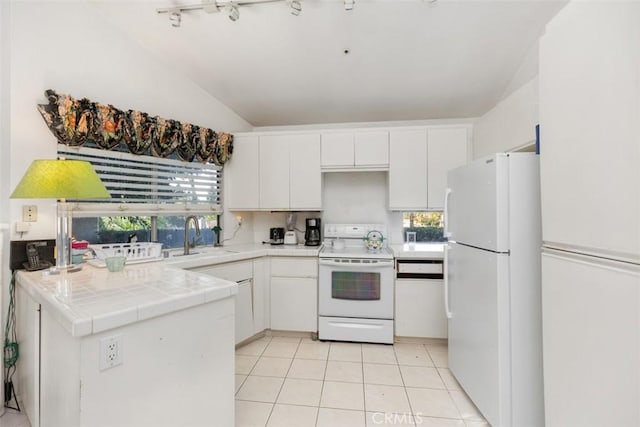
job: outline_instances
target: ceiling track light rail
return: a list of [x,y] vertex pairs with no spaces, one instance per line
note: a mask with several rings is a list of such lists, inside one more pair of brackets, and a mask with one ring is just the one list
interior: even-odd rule
[[172,27],[180,27],[181,23],[181,13],[198,10],[203,10],[208,13],[212,13],[223,12],[227,14],[230,20],[237,21],[240,15],[239,11],[239,7],[270,3],[285,3],[291,8],[291,15],[298,16],[303,8],[300,0],[251,0],[229,1],[203,0],[199,4],[176,6],[156,9],[157,14],[168,14]]

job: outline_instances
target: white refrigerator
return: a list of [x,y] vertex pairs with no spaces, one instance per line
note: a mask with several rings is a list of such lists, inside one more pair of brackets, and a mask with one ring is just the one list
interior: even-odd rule
[[449,171],[445,207],[445,232],[450,237],[445,257],[445,302],[449,324],[449,367],[467,394],[492,426],[542,426],[544,422],[542,373],[540,263],[541,229],[538,156],[532,153],[497,154]]

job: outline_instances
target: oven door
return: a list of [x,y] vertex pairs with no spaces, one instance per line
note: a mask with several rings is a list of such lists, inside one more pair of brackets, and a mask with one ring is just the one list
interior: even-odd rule
[[358,318],[392,319],[394,307],[393,276],[393,260],[375,259],[365,259],[321,258],[319,262],[319,315]]

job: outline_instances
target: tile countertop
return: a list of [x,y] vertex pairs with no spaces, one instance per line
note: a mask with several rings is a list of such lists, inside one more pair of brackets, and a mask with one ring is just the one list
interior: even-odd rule
[[193,254],[188,256],[173,256],[162,261],[126,265],[122,272],[112,273],[105,268],[100,268],[85,264],[80,272],[50,275],[41,271],[33,272],[19,271],[18,283],[34,300],[50,311],[67,331],[74,337],[85,336],[231,296],[237,293],[237,284],[210,276],[184,270],[191,268],[243,260],[266,256],[317,256],[321,247],[251,244],[218,247],[199,247],[192,250]]
[[110,272],[105,268],[99,268],[84,264],[82,270],[78,272],[53,275],[41,271],[31,272],[19,271],[17,278],[18,284],[38,303],[51,313],[72,336],[79,337],[92,334],[170,313],[179,310],[215,301],[235,295],[238,290],[236,283],[166,265],[160,261],[126,266],[122,272]]
[[443,259],[444,255],[444,243],[416,243],[414,248],[410,248],[408,244],[398,245],[390,245],[395,258],[400,259]]
[[[288,256],[317,257],[319,253],[321,246],[316,247],[300,245],[271,245],[270,244],[253,244],[231,245],[219,247],[197,247],[192,250],[193,255],[183,256],[172,256],[163,261],[165,264],[181,268],[187,269],[255,258],[266,256]],[[182,252],[181,248],[178,253]]]

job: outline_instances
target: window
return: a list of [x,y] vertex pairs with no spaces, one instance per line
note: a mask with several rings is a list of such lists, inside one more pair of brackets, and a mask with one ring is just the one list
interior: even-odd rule
[[406,242],[406,232],[416,232],[416,242],[442,242],[447,240],[443,235],[443,212],[403,212],[403,232],[404,239]]
[[[82,147],[70,147],[58,144],[58,157],[90,161],[112,196],[110,200],[69,200],[73,208],[73,233],[76,239],[97,243],[109,243],[126,242],[132,239],[139,241],[158,241],[169,247],[181,247],[184,243],[184,226],[186,215],[198,215],[201,234],[196,241],[202,244],[213,244],[218,238],[212,230],[219,222],[219,215],[222,210],[221,202],[222,190],[222,168],[218,166],[156,157],[133,155],[129,153]],[[189,230],[189,240],[195,239],[195,230]]]
[[[184,227],[186,215],[179,216],[106,216],[73,218],[73,234],[76,239],[88,241],[95,244],[118,243],[134,240],[142,242],[156,241],[162,243],[164,248],[174,248],[183,247],[184,241]],[[199,216],[200,236],[196,236],[194,228],[190,228],[188,238],[190,242],[195,240],[198,245],[212,245],[218,242],[218,236],[212,229],[218,225],[219,219],[218,215]],[[152,238],[155,232],[156,237]]]

